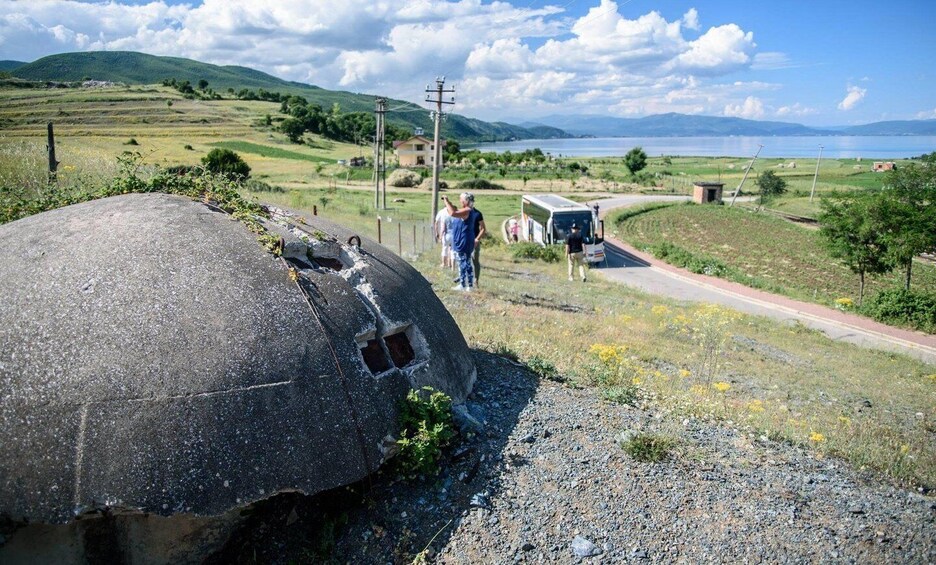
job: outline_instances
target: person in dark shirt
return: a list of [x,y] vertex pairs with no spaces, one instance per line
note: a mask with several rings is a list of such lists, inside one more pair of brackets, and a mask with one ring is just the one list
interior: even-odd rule
[[453,251],[459,267],[459,284],[452,290],[470,291],[474,285],[473,275],[472,254],[475,243],[475,227],[478,221],[477,217],[479,213],[468,204],[474,197],[469,193],[461,193],[460,198],[460,208],[456,209],[446,196],[442,197],[452,218],[451,226],[453,234]]
[[579,226],[574,222],[566,239],[565,248],[568,264],[568,280],[572,281],[575,267],[577,264],[582,282],[586,282],[586,274],[584,260],[584,244],[582,235]]
[[468,204],[477,214],[474,227],[475,241],[472,255],[473,273],[475,286],[477,287],[479,282],[481,266],[480,263],[480,248],[481,240],[486,232],[486,227],[484,221],[483,214],[475,207],[474,196],[469,193],[470,198]]

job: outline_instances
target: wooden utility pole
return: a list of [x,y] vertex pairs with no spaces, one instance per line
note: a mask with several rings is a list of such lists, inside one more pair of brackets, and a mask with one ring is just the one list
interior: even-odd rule
[[809,202],[812,203],[813,201],[819,169],[823,149],[823,145],[819,144],[819,155],[817,161],[817,163],[811,190]]
[[385,194],[386,190],[385,175],[385,157],[384,134],[384,117],[386,110],[386,99],[378,96],[375,101],[376,105],[375,113],[376,115],[376,124],[374,154],[375,205],[375,210],[380,208],[380,186],[382,175],[384,179],[384,209],[386,206],[386,199]]
[[[441,167],[441,133],[440,131],[443,114],[442,110],[443,104],[455,104],[454,87],[446,90],[444,86],[445,77],[436,77],[436,86],[433,90],[427,83],[426,90],[427,94],[426,101],[436,103],[436,108],[433,115],[434,121],[434,134],[433,181],[433,191],[430,223],[434,222],[439,209],[439,179]],[[449,100],[443,100],[444,94],[452,94]]]
[[48,160],[48,164],[49,174],[48,179],[50,184],[57,182],[57,165],[60,163],[56,160],[55,149],[55,145],[53,127],[53,123],[47,123],[47,138]]
[[742,179],[734,193],[729,207],[733,207],[733,205],[750,171],[753,167],[757,157],[764,146],[760,145],[752,160],[748,167],[746,169],[742,178]]

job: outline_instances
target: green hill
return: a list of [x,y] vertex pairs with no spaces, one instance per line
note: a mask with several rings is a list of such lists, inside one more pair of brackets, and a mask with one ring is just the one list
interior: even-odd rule
[[[311,85],[280,79],[257,70],[239,66],[219,66],[182,58],[157,56],[134,52],[118,52],[83,52],[52,55],[14,68],[11,75],[25,80],[74,82],[89,79],[134,84],[155,84],[167,79],[186,80],[193,84],[205,79],[215,91],[223,92],[230,88],[237,90],[245,88],[298,95],[328,108],[337,102],[344,112],[374,112],[374,96],[343,91],[332,91]],[[443,125],[443,136],[465,141],[525,139],[544,137],[570,137],[564,131],[555,128],[531,130],[515,125],[503,123],[490,123],[453,114]],[[432,126],[428,107],[425,112],[388,112],[388,122],[404,127],[421,127],[430,132]],[[390,100],[390,108],[403,105],[411,109],[414,105],[398,100]]]
[[0,60],[0,72],[8,72],[12,71],[17,68],[27,64],[23,62],[10,60]]

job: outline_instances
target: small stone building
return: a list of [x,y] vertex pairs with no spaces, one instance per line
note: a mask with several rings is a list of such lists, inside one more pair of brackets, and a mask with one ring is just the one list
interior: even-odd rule
[[700,204],[711,203],[721,203],[722,201],[724,183],[699,181],[693,184],[693,202]]

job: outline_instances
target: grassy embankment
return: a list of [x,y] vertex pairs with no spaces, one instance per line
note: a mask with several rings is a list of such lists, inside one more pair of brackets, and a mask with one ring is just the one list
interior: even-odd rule
[[[424,254],[413,264],[432,281],[473,347],[517,357],[542,373],[564,378],[572,385],[592,387],[610,402],[639,402],[657,411],[678,441],[681,420],[688,417],[716,420],[743,430],[755,451],[759,435],[803,445],[818,456],[839,455],[858,467],[877,470],[905,485],[936,486],[936,375],[936,368],[902,356],[871,351],[832,341],[811,330],[738,314],[720,308],[681,304],[597,280],[586,285],[565,283],[564,266],[512,259],[506,247],[492,242],[483,253],[482,289],[470,295],[445,291],[451,284],[450,273],[438,270],[435,253]],[[257,122],[276,107],[264,102],[195,102],[181,100],[169,89],[121,90],[117,99],[92,92],[0,92],[0,119],[4,122],[0,179],[10,178],[17,168],[30,167],[41,179],[43,162],[44,124],[52,119],[57,125],[63,181],[89,185],[105,182],[115,173],[114,156],[127,149],[139,150],[154,163],[192,164],[216,143],[249,143],[312,156],[342,158],[356,154],[358,148],[321,141],[322,147],[292,146]],[[261,179],[289,187],[286,192],[256,193],[259,198],[307,210],[314,203],[323,216],[357,227],[367,236],[376,232],[371,193],[330,188],[328,167],[316,174],[315,162],[278,153],[265,156],[256,151],[242,154]],[[396,216],[428,217],[428,195],[403,191],[387,195]],[[516,210],[517,196],[487,194],[478,203],[493,225]],[[113,104],[114,114],[104,118],[99,112]],[[705,457],[688,449],[679,456]],[[123,145],[133,136],[140,145]]]
[[[849,297],[857,304],[859,284],[858,277],[829,255],[817,230],[806,228],[767,214],[723,206],[676,205],[651,209],[643,213],[633,211],[618,213],[608,224],[624,240],[640,248],[659,254],[662,249],[677,253],[682,252],[695,258],[695,271],[719,276],[757,288],[803,300],[813,301],[832,306],[838,298]],[[914,266],[913,287],[924,292],[936,293],[936,266],[918,260]],[[902,283],[902,273],[894,272],[887,275],[867,277],[866,297],[884,289],[899,287]]]
[[721,422],[743,430],[751,442],[761,436],[806,446],[819,456],[840,455],[857,467],[876,469],[906,484],[936,485],[936,448],[932,440],[936,425],[936,368],[899,355],[870,351],[830,340],[817,331],[744,315],[716,306],[685,304],[652,296],[600,279],[586,285],[565,282],[564,266],[511,258],[508,246],[500,244],[485,248],[480,290],[470,295],[447,290],[451,283],[448,274],[437,268],[434,255],[425,255],[414,264],[431,280],[472,346],[519,358],[538,371],[568,379],[573,386],[593,387],[609,402],[631,402],[645,404],[670,423],[671,433],[678,443],[680,423],[686,416]]

